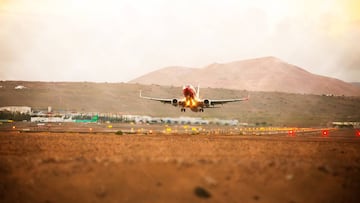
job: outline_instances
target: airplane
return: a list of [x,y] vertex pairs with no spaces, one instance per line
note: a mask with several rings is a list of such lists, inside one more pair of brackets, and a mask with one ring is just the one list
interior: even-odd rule
[[171,104],[176,107],[181,107],[181,112],[185,112],[187,107],[194,112],[204,112],[204,108],[215,108],[215,105],[229,103],[229,102],[233,102],[244,101],[249,100],[249,96],[245,98],[223,99],[200,99],[200,89],[198,85],[197,90],[191,85],[184,85],[183,88],[182,93],[183,91],[184,98],[159,98],[143,96],[141,90],[140,91],[140,98],[158,101],[167,104]]

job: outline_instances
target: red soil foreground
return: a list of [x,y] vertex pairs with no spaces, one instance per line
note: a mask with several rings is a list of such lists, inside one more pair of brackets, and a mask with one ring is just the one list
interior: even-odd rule
[[352,130],[336,132],[337,138],[324,138],[273,136],[258,136],[254,137],[234,136],[184,135],[132,135],[61,133],[28,133],[0,132],[0,202],[200,202],[360,202],[360,138],[356,137]]

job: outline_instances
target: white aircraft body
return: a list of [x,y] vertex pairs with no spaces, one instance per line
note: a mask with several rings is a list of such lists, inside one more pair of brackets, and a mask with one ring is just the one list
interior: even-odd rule
[[214,108],[215,105],[228,103],[231,102],[245,101],[249,99],[249,97],[244,98],[224,99],[200,99],[199,92],[200,94],[200,89],[198,86],[197,90],[191,85],[185,85],[187,86],[183,86],[183,92],[182,90],[184,97],[182,98],[168,98],[170,99],[164,98],[159,98],[143,96],[142,95],[140,90],[140,98],[158,101],[167,104],[171,104],[176,107],[181,107],[181,112],[185,112],[186,108],[190,108],[192,111],[197,112],[204,112],[204,108]]

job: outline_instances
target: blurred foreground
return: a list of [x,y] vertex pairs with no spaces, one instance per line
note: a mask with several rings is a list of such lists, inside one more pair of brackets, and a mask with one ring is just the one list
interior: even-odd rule
[[115,135],[115,133],[69,132],[65,133],[55,132],[32,132],[6,131],[0,132],[0,202],[199,202],[203,201],[216,202],[359,202],[360,176],[360,139],[352,128],[347,130],[330,130],[328,136],[321,136],[321,133],[292,136],[286,134],[253,136],[247,135],[211,134],[168,134],[164,133]]

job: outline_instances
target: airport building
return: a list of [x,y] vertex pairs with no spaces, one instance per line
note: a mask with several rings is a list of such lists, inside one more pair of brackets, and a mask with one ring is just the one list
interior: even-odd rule
[[333,127],[346,128],[360,128],[360,122],[332,122]]
[[31,112],[31,107],[25,106],[6,106],[4,107],[0,107],[0,111],[6,111],[15,113],[30,114]]
[[91,123],[102,122],[112,123],[131,122],[139,124],[144,123],[148,124],[152,124],[189,125],[208,125],[210,124],[235,126],[239,124],[238,120],[227,120],[212,118],[214,119],[205,119],[198,117],[153,117],[145,115],[135,115],[116,113],[80,112],[70,112],[66,111],[54,112],[50,105],[47,109],[39,110],[32,110],[31,107],[23,106],[8,106],[6,107],[0,107],[0,111],[15,112],[28,115],[28,121],[41,123],[58,122],[64,122]]

